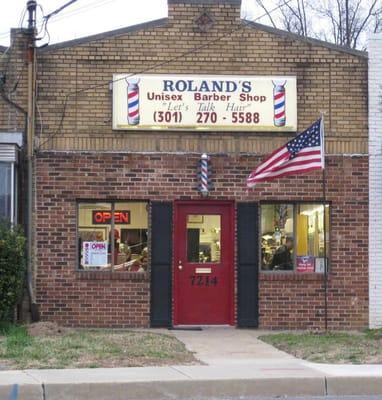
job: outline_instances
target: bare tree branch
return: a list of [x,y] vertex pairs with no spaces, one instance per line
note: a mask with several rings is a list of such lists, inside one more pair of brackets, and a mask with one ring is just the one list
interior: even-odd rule
[[256,0],[256,3],[261,7],[268,17],[271,23],[274,28],[277,28],[277,26],[272,17],[271,14],[268,9],[264,5],[262,0]]
[[[257,5],[264,10],[272,25],[303,36],[312,36],[336,43],[337,44],[353,48],[363,47],[365,41],[364,37],[366,32],[378,32],[382,30],[382,0],[295,0],[292,4],[291,0],[277,0],[279,8],[276,12],[267,8],[265,0],[256,0]],[[317,19],[321,22],[316,24]]]
[[354,44],[354,48],[355,46],[357,41],[359,37],[359,36],[364,29],[373,13],[373,9],[374,9],[377,3],[379,3],[379,0],[374,0],[371,6],[367,15],[364,19],[363,23],[360,26],[357,33],[355,34],[354,39],[355,43]]

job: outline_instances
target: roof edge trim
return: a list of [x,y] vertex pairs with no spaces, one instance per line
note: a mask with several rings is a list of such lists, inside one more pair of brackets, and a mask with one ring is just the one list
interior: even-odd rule
[[324,41],[317,39],[306,37],[293,33],[261,24],[246,20],[242,20],[244,24],[250,27],[261,30],[288,38],[294,40],[296,40],[323,47],[333,50],[345,53],[364,58],[368,59],[368,52],[364,51],[356,50]]
[[164,18],[155,20],[135,25],[101,33],[80,38],[58,43],[50,45],[44,48],[39,49],[40,52],[46,52],[72,47],[78,46],[92,42],[107,39],[113,37],[124,35],[124,34],[136,32],[141,30],[159,27],[166,25],[168,22],[168,18]]
[[167,0],[168,5],[177,4],[181,4],[192,5],[196,4],[201,5],[218,5],[225,4],[236,5],[240,6],[242,1],[240,0]]

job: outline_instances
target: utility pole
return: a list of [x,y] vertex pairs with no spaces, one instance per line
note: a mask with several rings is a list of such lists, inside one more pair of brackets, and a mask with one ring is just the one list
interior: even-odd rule
[[33,237],[33,224],[34,188],[33,182],[34,172],[34,150],[35,112],[36,90],[36,48],[35,44],[36,38],[36,12],[37,2],[34,0],[27,1],[28,21],[28,47],[27,51],[28,71],[28,87],[27,142],[27,157],[28,179],[27,202],[28,206],[27,212],[28,216],[27,239],[27,280],[30,299],[32,321],[39,321],[39,316],[34,288],[33,269],[34,254],[33,247],[34,242]]

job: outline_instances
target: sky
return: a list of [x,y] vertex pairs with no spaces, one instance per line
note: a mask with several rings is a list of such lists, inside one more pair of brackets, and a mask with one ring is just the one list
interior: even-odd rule
[[[49,44],[70,40],[137,24],[149,21],[167,17],[167,0],[78,0],[50,19],[47,27],[50,37]],[[2,0],[2,10],[0,14],[0,45],[9,46],[10,29],[28,25],[25,13],[27,0]],[[42,16],[49,14],[70,1],[68,0],[36,0],[39,6],[37,14],[37,24],[41,27]],[[260,15],[255,6],[255,0],[242,0],[242,18],[245,14],[246,19],[252,20]],[[45,36],[38,43],[42,44],[47,42],[48,36],[42,31],[40,36]],[[273,0],[268,0],[270,4]]]

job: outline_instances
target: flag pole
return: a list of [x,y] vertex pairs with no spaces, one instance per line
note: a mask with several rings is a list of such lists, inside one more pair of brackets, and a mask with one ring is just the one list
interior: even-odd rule
[[324,209],[323,216],[324,241],[324,247],[323,245],[324,255],[324,314],[325,332],[328,328],[328,276],[327,253],[327,241],[326,206],[326,172],[325,153],[324,130],[324,114],[325,113],[321,112],[321,123],[320,128],[321,132],[322,148],[322,153],[323,157],[322,164],[322,184]]

